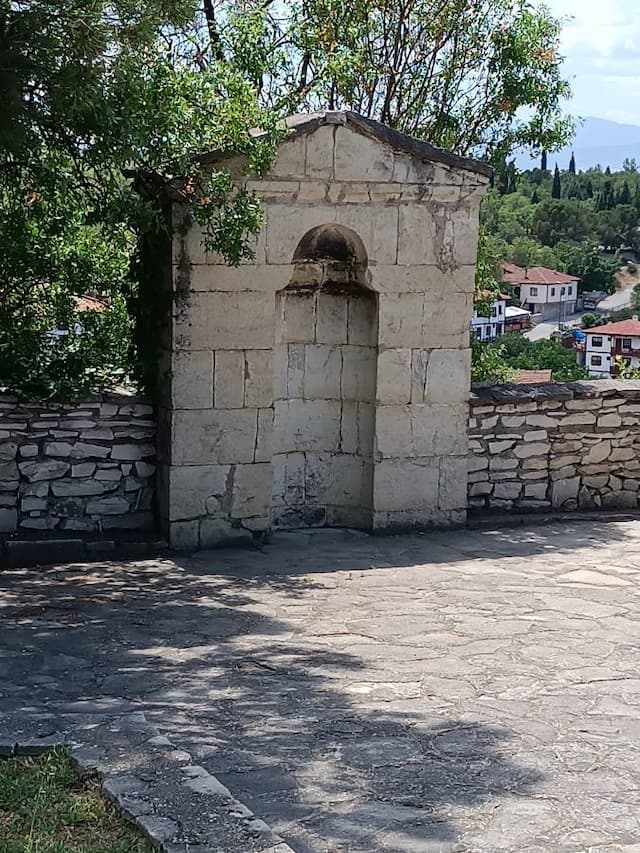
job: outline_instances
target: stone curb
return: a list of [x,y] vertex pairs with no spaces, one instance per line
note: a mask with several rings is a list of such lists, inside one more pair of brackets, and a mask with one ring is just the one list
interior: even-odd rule
[[58,563],[81,562],[89,563],[115,559],[143,559],[161,556],[167,552],[168,548],[166,541],[159,539],[128,540],[87,538],[60,538],[52,537],[40,539],[26,538],[13,538],[0,542],[0,570],[4,568],[26,568],[50,565]]
[[[76,727],[64,732],[16,741],[0,735],[0,758],[40,755],[57,746],[68,747],[73,763],[82,775],[98,777],[104,794],[127,820],[138,827],[158,850],[168,853],[221,853],[220,839],[216,836],[194,842],[180,839],[189,834],[188,817],[181,814],[178,793],[185,788],[197,795],[213,798],[213,809],[223,809],[227,818],[236,823],[243,834],[248,835],[258,843],[261,853],[296,853],[293,849],[263,820],[231,793],[227,787],[202,767],[194,763],[189,753],[178,748],[149,722],[143,712],[132,712],[118,717],[100,718],[100,723]],[[183,780],[174,790],[176,803],[166,803],[160,811],[157,806],[159,799],[153,783],[143,772],[140,776],[114,769],[101,747],[86,743],[86,733],[105,725],[111,730],[123,719],[127,730],[127,718],[131,718],[137,732],[146,730],[150,736],[141,744],[131,744],[131,749],[139,758],[141,754],[157,759],[165,754],[180,758],[179,773]],[[176,765],[165,758],[167,778],[176,773]],[[237,853],[251,853],[243,841],[243,846],[237,848]]]
[[552,524],[583,523],[606,523],[636,521],[640,521],[640,511],[582,512],[575,511],[565,512],[558,511],[550,512],[510,513],[498,512],[490,512],[483,510],[476,513],[470,511],[467,524],[467,529],[501,529],[505,527],[534,526],[540,526]]

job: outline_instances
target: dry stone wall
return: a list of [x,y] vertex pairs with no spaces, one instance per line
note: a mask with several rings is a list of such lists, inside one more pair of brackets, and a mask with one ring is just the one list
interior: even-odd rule
[[556,510],[637,509],[640,486],[640,382],[595,381],[527,386],[475,387],[471,397],[469,433],[470,446],[468,484],[469,508],[475,513],[512,511],[527,512]]
[[155,422],[151,406],[133,396],[125,394],[103,394],[76,404],[25,404],[8,397],[0,397],[0,533],[19,531],[96,531],[133,528],[150,529],[154,523],[152,508],[154,492],[155,454]]

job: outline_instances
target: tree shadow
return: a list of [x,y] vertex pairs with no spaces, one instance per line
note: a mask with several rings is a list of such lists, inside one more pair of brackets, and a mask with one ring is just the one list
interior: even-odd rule
[[[583,566],[587,552],[618,541],[625,555],[640,548],[634,528],[623,525],[577,523],[565,526],[381,539],[347,532],[321,531],[291,535],[258,552],[223,551],[182,559],[0,572],[0,705],[5,712],[29,705],[62,714],[119,702],[143,711],[298,851],[368,850],[403,851],[460,849],[461,837],[482,850],[481,817],[509,799],[535,796],[544,779],[539,769],[521,758],[508,725],[491,725],[478,716],[456,671],[447,672],[450,648],[461,641],[451,620],[441,635],[435,630],[434,607],[447,608],[432,598],[430,586],[454,564],[465,564],[463,580],[487,572],[506,573],[482,595],[499,595],[515,554],[522,572],[551,572],[574,554]],[[514,598],[495,637],[482,627],[463,649],[471,659],[479,643],[499,643],[531,604]],[[349,591],[349,577],[363,572],[368,582]],[[523,680],[537,672],[534,660],[520,667]],[[488,623],[478,597],[477,624]],[[384,578],[390,568],[398,570],[391,581]],[[534,566],[526,556],[544,555]]]
[[[384,636],[377,637],[380,660],[372,660],[340,647],[341,636],[358,639],[339,619],[332,625],[318,610],[323,599],[341,594],[329,576],[319,580],[303,576],[298,549],[275,547],[269,574],[261,554],[223,553],[193,560],[81,566],[0,574],[3,626],[0,662],[2,707],[7,710],[28,705],[66,713],[122,698],[147,714],[181,746],[287,840],[295,851],[364,850],[402,851],[447,849],[461,837],[458,821],[494,802],[534,792],[542,777],[538,770],[515,761],[510,752],[511,732],[505,727],[485,725],[468,714],[444,715],[422,688],[420,662],[407,666],[386,656]],[[324,571],[344,557],[344,568],[366,566],[373,540],[363,538],[363,555],[327,553],[302,547],[314,571]],[[406,538],[407,555],[429,546]],[[325,537],[326,551],[341,550]]]

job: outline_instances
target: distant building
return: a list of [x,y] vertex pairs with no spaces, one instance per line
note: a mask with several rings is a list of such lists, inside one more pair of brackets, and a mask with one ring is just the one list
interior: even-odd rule
[[586,337],[585,354],[585,365],[590,375],[596,377],[604,377],[615,376],[617,372],[616,357],[621,357],[626,364],[634,368],[640,367],[640,320],[635,316],[633,319],[616,322],[583,330]]
[[601,301],[609,295],[607,292],[601,291],[592,291],[583,294],[582,303],[583,310],[588,311],[596,309]]
[[580,278],[544,267],[523,268],[511,263],[504,263],[502,267],[503,271],[503,281],[512,285],[514,289],[514,298],[522,307],[534,314],[540,314],[544,320],[557,320],[559,324],[570,314],[575,312]]
[[514,306],[507,306],[505,310],[505,333],[526,331],[531,328],[531,313],[525,309]]
[[490,317],[478,316],[477,311],[474,310],[471,326],[472,330],[480,341],[489,341],[501,336],[505,333],[506,304],[508,297],[502,293],[499,298],[492,303]]

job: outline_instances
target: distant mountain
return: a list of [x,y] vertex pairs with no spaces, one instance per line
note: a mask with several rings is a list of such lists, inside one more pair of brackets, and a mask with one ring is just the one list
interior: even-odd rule
[[[617,123],[599,118],[587,117],[578,128],[573,143],[560,151],[548,154],[548,168],[553,169],[556,162],[561,169],[568,168],[571,152],[575,153],[576,167],[578,171],[601,165],[603,170],[608,164],[612,171],[621,170],[624,158],[635,158],[640,169],[640,126]],[[534,159],[523,153],[516,157],[517,166],[522,169],[534,168],[540,164],[539,158]]]

